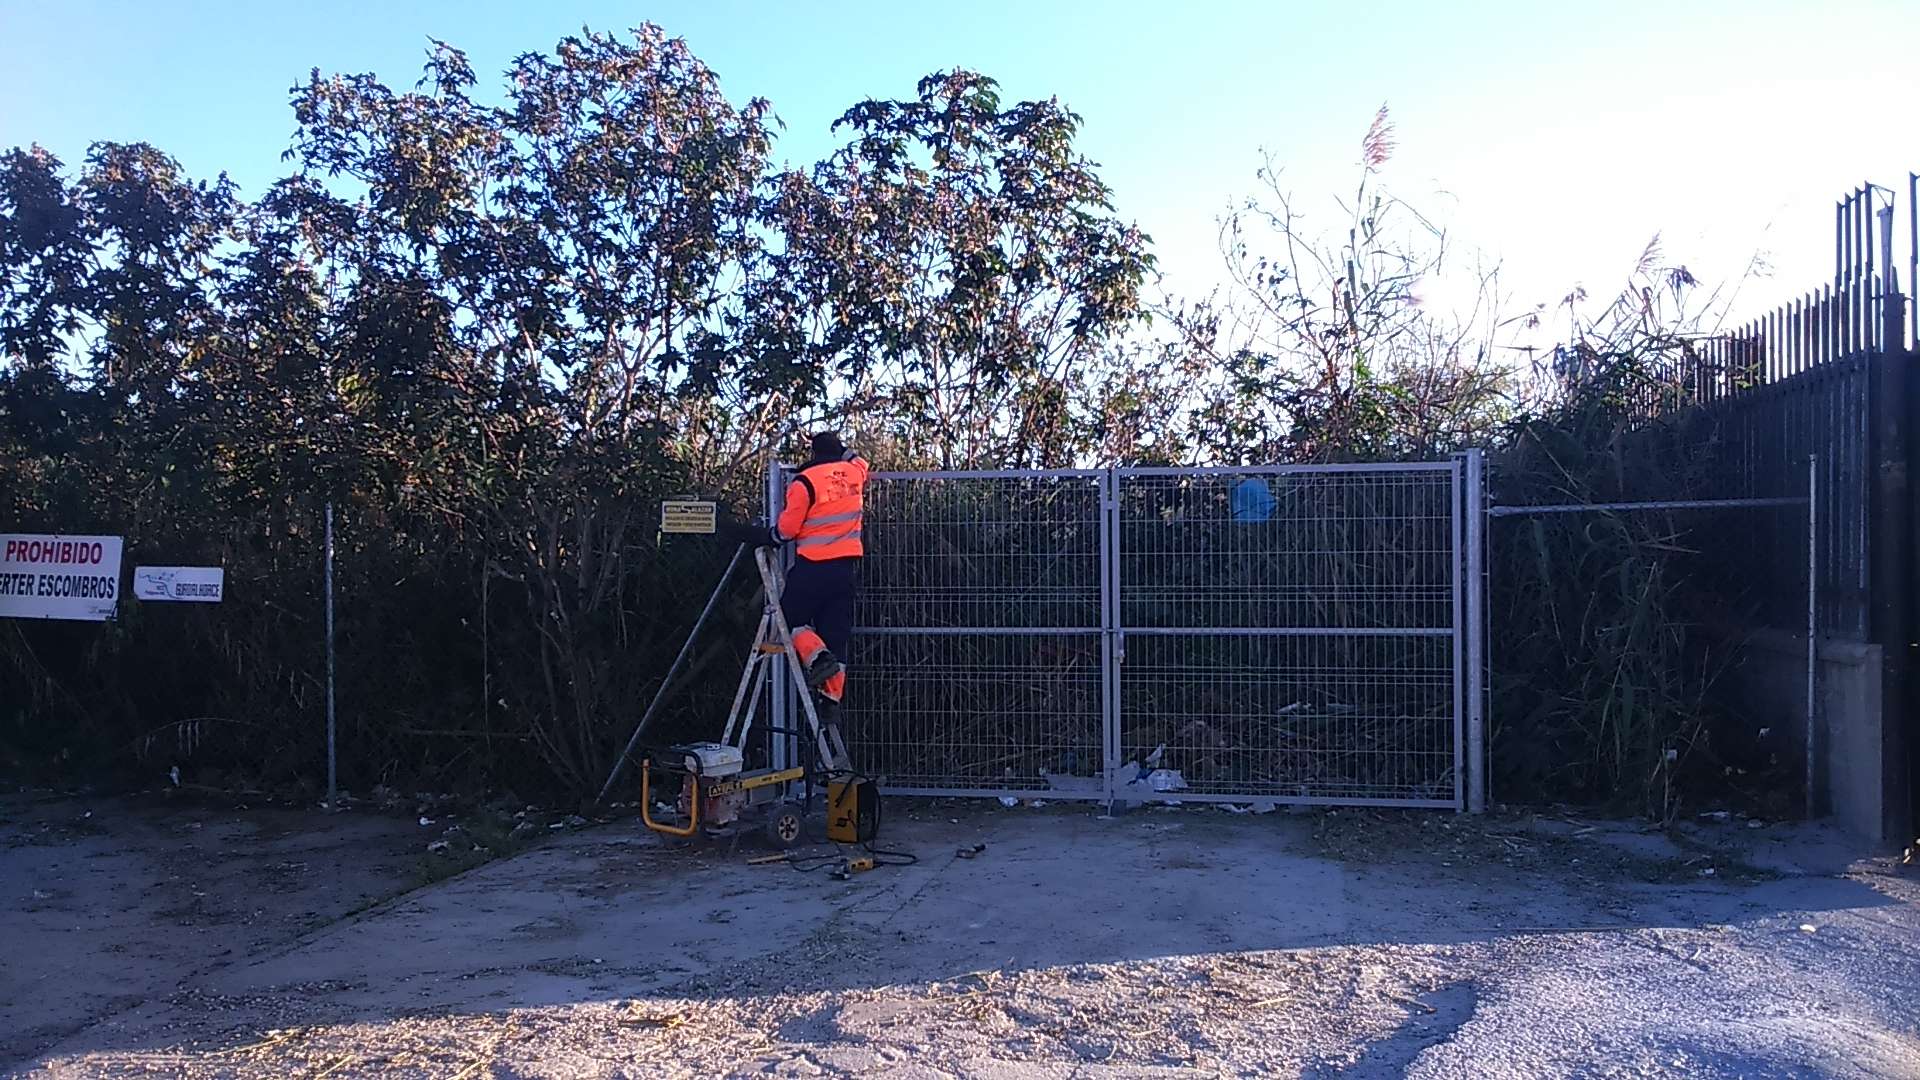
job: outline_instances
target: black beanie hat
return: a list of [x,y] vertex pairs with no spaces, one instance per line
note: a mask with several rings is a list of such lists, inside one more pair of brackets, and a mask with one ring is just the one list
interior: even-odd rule
[[811,452],[815,460],[834,460],[844,456],[846,449],[838,434],[830,432],[823,432],[811,436]]

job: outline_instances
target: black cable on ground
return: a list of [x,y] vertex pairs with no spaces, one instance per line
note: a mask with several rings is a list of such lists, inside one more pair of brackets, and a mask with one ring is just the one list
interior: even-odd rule
[[832,854],[822,854],[799,857],[789,856],[785,863],[798,872],[809,873],[844,864],[845,860],[843,854],[836,853]]
[[918,855],[908,852],[896,851],[878,848],[868,844],[863,846],[868,855],[874,859],[876,866],[904,866],[913,865],[919,862]]
[[[807,855],[796,855],[790,852],[786,861],[791,868],[803,873],[816,871],[844,863],[845,859],[844,851],[835,843],[835,852]],[[824,824],[817,836],[811,835],[812,831],[807,815],[802,815],[802,841],[810,846],[816,846],[830,842],[825,835]]]
[[[800,856],[788,855],[787,865],[800,872],[812,872],[831,867],[845,865],[849,860],[850,850],[848,846],[828,839],[822,834],[817,838],[804,834],[813,844],[834,843],[835,853]],[[892,867],[914,865],[920,861],[915,853],[878,848],[871,840],[857,844],[857,849],[873,860],[875,868],[883,866]],[[874,803],[873,836],[878,837],[882,818],[880,802]],[[870,777],[855,773],[848,782],[871,781]],[[802,828],[811,833],[804,821]]]
[[[861,845],[869,857],[873,858],[876,866],[906,866],[916,864],[919,860],[916,854],[879,848],[870,840]],[[855,780],[873,783],[876,794],[873,813],[873,837],[877,839],[881,831],[882,817],[882,805],[877,796],[878,784],[869,777],[856,774]]]

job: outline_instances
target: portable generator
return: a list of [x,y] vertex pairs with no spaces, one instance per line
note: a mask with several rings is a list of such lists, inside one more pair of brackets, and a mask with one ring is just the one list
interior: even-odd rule
[[[721,743],[693,743],[667,748],[642,760],[641,806],[643,823],[654,832],[683,839],[737,834],[741,825],[763,824],[766,839],[777,848],[790,848],[802,840],[820,776],[805,768],[746,770],[741,748]],[[871,779],[846,774],[825,779],[825,838],[833,843],[871,845],[878,835],[881,817],[879,788]],[[675,805],[678,823],[657,820],[653,814],[653,792],[650,775],[655,769],[682,774]],[[805,793],[795,799],[788,789],[798,783]]]
[[[672,747],[642,760],[641,807],[643,824],[653,831],[680,838],[729,834],[750,818],[763,822],[767,839],[778,848],[792,847],[802,839],[811,791],[806,768],[745,770],[743,753],[740,747],[717,743],[698,743]],[[653,817],[650,775],[655,768],[683,774],[675,807],[681,824],[659,821]],[[796,801],[788,796],[787,786],[798,781],[809,788],[805,798]]]

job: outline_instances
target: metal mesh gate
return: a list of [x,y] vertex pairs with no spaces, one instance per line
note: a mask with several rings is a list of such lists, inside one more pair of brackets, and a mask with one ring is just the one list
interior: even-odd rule
[[1048,789],[1052,775],[1092,777],[1094,794],[1104,788],[1105,495],[1109,478],[1103,472],[874,474],[866,495],[861,595],[845,726],[858,765],[899,792],[944,794],[990,794]]
[[1259,797],[1286,801],[1456,805],[1461,757],[1456,665],[1458,556],[1456,468],[1446,463],[1426,466],[1347,466],[1220,471],[1124,470],[1118,474],[1119,756],[1122,763],[1156,760],[1178,771],[1177,798],[1226,800]]
[[858,766],[900,794],[1039,794],[1052,798],[1125,798],[1456,806],[1464,804],[1463,467],[1455,461],[1418,464],[1021,472],[875,473],[867,493],[864,566],[844,730]]

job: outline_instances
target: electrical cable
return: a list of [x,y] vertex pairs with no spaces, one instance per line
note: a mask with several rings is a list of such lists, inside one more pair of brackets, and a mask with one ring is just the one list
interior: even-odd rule
[[863,847],[869,856],[873,858],[876,866],[909,866],[919,863],[917,854],[878,848],[870,844]]
[[[797,872],[809,873],[835,866],[845,864],[845,853],[836,842],[835,852],[806,855],[789,855],[786,863]],[[802,834],[800,840],[810,846],[830,843],[824,832],[824,822],[818,835],[812,835],[811,813],[803,813],[801,820]],[[809,796],[804,805],[810,808],[813,799]]]
[[[914,865],[920,861],[917,854],[877,847],[871,840],[861,842],[853,848],[828,838],[822,832],[816,839],[808,822],[803,818],[803,838],[811,844],[833,843],[835,852],[798,856],[789,855],[786,864],[798,872],[809,873],[835,866],[845,866],[854,850],[862,852],[873,861],[875,868],[884,866],[893,867]],[[876,799],[873,805],[872,836],[879,836],[882,817],[881,802]],[[857,772],[849,773],[848,783],[872,782],[872,778]]]
[[790,855],[785,862],[796,872],[809,873],[845,864],[844,854],[834,853],[832,854],[819,854],[796,857]]
[[[883,866],[903,866],[914,865],[920,861],[915,853],[883,849],[875,846],[873,840],[867,840],[861,845],[869,857],[873,858],[876,867]],[[873,808],[873,822],[871,836],[876,839],[880,833],[882,820],[882,804],[876,795]],[[879,785],[871,778],[855,771],[852,782],[864,782],[874,783],[876,794]]]

